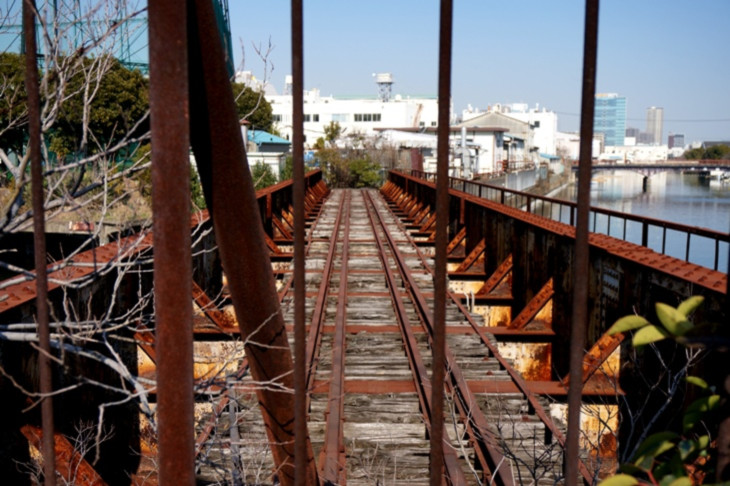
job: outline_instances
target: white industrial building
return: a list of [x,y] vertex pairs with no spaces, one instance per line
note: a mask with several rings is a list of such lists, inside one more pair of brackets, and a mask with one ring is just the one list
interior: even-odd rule
[[[325,138],[325,127],[334,121],[340,125],[342,137],[373,136],[378,131],[391,128],[408,128],[423,129],[437,126],[438,116],[438,102],[436,97],[418,98],[391,94],[393,81],[389,73],[376,75],[376,82],[380,93],[372,98],[351,98],[328,96],[322,96],[318,88],[304,91],[304,126],[305,144],[311,146],[321,137]],[[271,104],[275,125],[282,137],[292,139],[292,129],[293,98],[291,94],[291,77],[288,76],[284,92],[289,94],[277,95],[267,95],[266,99]]]

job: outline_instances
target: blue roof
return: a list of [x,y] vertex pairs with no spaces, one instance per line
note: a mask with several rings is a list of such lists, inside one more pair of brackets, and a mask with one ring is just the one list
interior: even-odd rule
[[258,130],[248,130],[248,139],[258,145],[266,143],[271,144],[284,144],[289,145],[290,141],[264,131]]

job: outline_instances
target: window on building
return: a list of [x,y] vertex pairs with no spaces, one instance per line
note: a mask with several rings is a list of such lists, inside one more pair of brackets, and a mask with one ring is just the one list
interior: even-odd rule
[[332,114],[332,121],[335,122],[348,122],[348,115],[346,114]]
[[303,122],[310,122],[311,120],[311,115],[309,114],[304,114],[303,117]]
[[381,114],[379,113],[375,114],[373,114],[373,121],[376,122],[380,122],[381,120]]
[[315,122],[319,122],[319,114],[313,114],[312,117],[312,121]]
[[369,113],[365,114],[354,114],[354,122],[377,122],[381,121],[381,114],[377,113],[373,114],[374,113]]
[[431,123],[431,127],[435,127],[437,126],[437,122],[436,121],[432,121]]
[[274,114],[273,117],[272,116],[274,122],[281,122],[282,120],[282,116],[279,114]]

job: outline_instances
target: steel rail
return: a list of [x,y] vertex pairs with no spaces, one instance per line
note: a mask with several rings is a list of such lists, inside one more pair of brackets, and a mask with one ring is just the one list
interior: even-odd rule
[[317,297],[314,307],[308,336],[306,354],[306,363],[307,372],[305,389],[308,394],[312,387],[317,364],[318,356],[323,330],[323,326],[326,313],[327,300],[329,293],[329,287],[337,246],[337,237],[341,225],[344,208],[345,199],[343,195],[341,199],[334,225],[333,236],[330,242],[330,246],[324,266]]
[[[487,421],[467,383],[455,358],[449,348],[445,344],[445,371],[449,375],[457,397],[462,402],[463,414],[467,417],[469,422],[468,429],[475,444],[484,449],[484,454],[480,455],[487,461],[482,467],[491,473],[495,484],[508,485],[515,484],[511,469],[500,450],[496,447],[497,441],[493,433],[489,430]],[[433,340],[434,326],[432,317],[428,309],[428,305],[397,246],[395,241],[385,225],[379,212],[370,199],[392,252],[400,273],[408,291],[411,295],[422,324],[430,339]]]
[[[329,388],[327,414],[324,445],[321,453],[324,457],[324,463],[321,470],[320,477],[325,483],[338,484],[345,484],[344,444],[343,435],[345,383],[345,361],[347,310],[348,282],[347,276],[348,272],[350,223],[351,190],[345,193],[344,213],[346,217],[342,240],[342,251],[339,278],[339,287],[335,323],[335,331],[332,348],[331,378]],[[335,242],[331,246],[338,247],[338,231],[335,235]]]
[[[500,353],[498,349],[487,336],[485,328],[477,323],[454,292],[447,290],[448,295],[465,317],[474,331],[478,334],[481,341],[487,348],[489,352],[499,363],[501,367],[509,374],[510,378],[527,400],[531,408],[556,439],[564,450],[566,438],[563,433],[552,420],[528,385],[526,381],[521,375]],[[427,271],[433,275],[433,270],[428,264],[428,259],[418,247],[409,233],[403,227],[399,221],[398,226],[403,230],[407,238],[415,247],[420,259]],[[578,467],[583,478],[588,484],[592,483],[594,476],[585,464],[583,460],[579,460]]]
[[[402,334],[405,349],[421,407],[425,425],[430,433],[432,426],[433,411],[432,404],[431,385],[426,366],[421,355],[403,299],[398,290],[398,283],[389,264],[386,249],[378,233],[378,225],[373,216],[373,210],[377,216],[377,211],[368,192],[363,192],[365,200],[365,206],[375,240],[383,266],[389,291],[390,291],[399,328]],[[440,448],[443,452],[443,464],[446,470],[446,474],[452,484],[465,484],[466,479],[453,449],[450,445],[445,448]],[[380,220],[380,226],[386,236],[388,236],[387,230]],[[391,246],[391,253],[397,262],[397,257]],[[444,433],[444,438],[448,439],[448,434]],[[403,284],[408,286],[404,278]]]

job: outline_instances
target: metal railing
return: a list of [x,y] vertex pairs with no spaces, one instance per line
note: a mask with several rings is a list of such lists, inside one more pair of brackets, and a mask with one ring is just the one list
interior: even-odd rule
[[[730,244],[730,234],[705,228],[680,224],[669,221],[626,213],[594,206],[590,208],[590,232],[606,235],[651,249],[656,252],[720,271],[726,271],[728,263],[727,257]],[[453,189],[559,222],[575,226],[577,207],[576,202],[519,191],[465,179],[449,177],[449,187]],[[414,170],[404,172],[416,177],[433,182],[436,174]]]

